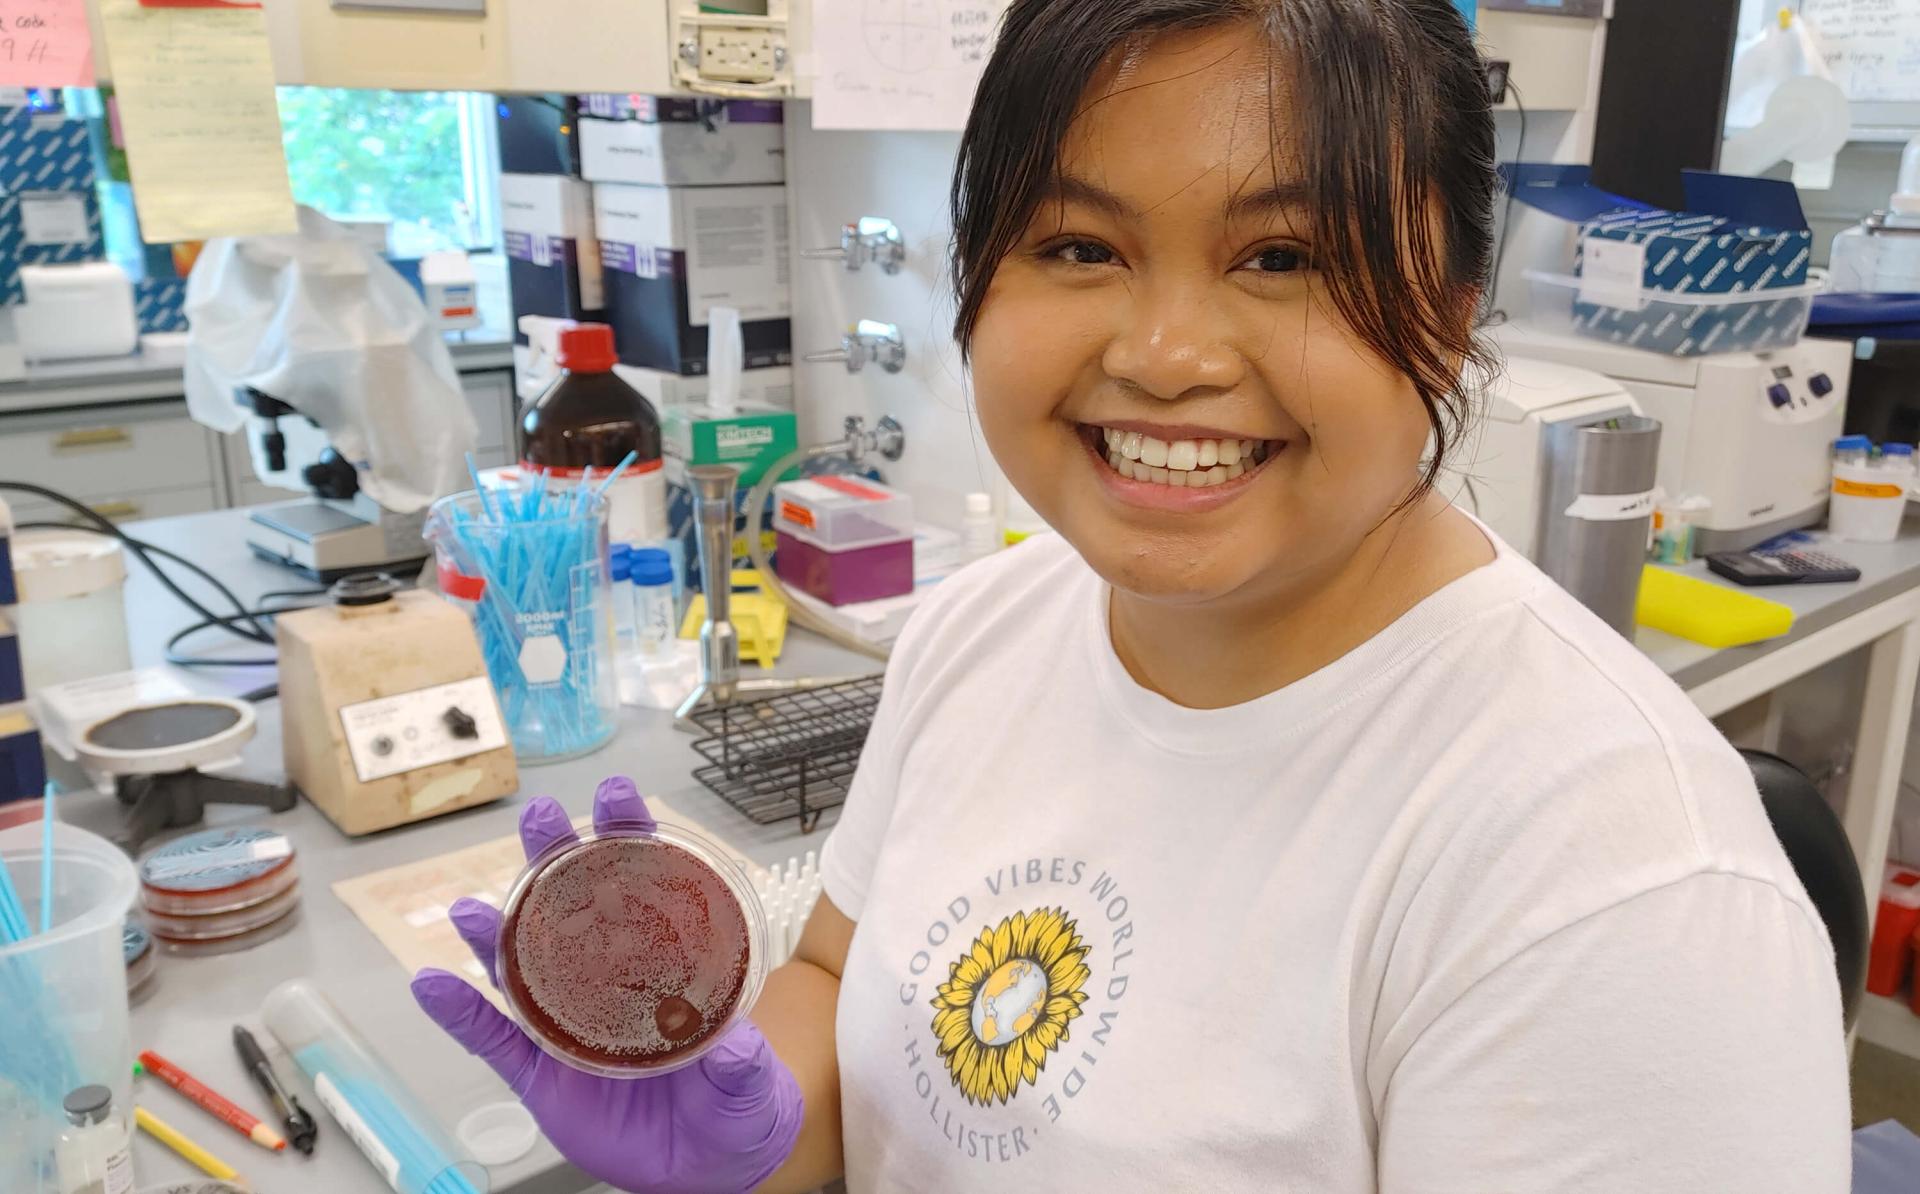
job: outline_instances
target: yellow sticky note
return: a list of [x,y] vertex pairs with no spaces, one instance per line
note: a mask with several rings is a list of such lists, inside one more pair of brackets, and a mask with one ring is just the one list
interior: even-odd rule
[[263,9],[254,8],[145,8],[136,0],[100,0],[100,11],[110,57],[120,119],[143,238],[152,243],[295,232],[296,226]]

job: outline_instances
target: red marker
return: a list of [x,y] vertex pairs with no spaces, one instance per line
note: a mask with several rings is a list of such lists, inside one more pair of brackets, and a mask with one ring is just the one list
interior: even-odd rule
[[150,1051],[144,1051],[138,1057],[147,1072],[157,1077],[213,1116],[262,1147],[278,1151],[285,1150],[286,1141],[280,1134],[170,1062]]

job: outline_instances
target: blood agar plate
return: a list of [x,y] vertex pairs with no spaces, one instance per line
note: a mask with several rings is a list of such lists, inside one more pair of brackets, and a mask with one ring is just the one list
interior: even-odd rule
[[241,935],[265,927],[288,913],[299,900],[300,894],[297,889],[288,889],[259,903],[232,911],[202,915],[178,916],[158,912],[149,907],[146,912],[147,926],[155,936],[169,942],[210,940]]
[[180,916],[200,916],[231,912],[253,907],[293,889],[298,881],[293,844],[280,832],[257,828],[223,828],[202,831],[168,842],[145,855],[140,862],[143,904],[150,912]]
[[713,842],[674,826],[652,829],[618,828],[561,843],[530,862],[509,893],[504,907],[498,953],[501,992],[514,1016],[543,1050],[572,1067],[609,1076],[628,1077],[672,1071],[698,1059],[749,1011],[768,970],[765,915],[745,874]]
[[167,937],[155,929],[154,937],[170,955],[186,957],[214,956],[244,951],[280,937],[291,930],[299,921],[298,901],[296,899],[289,908],[275,919],[256,929],[232,935],[197,939],[178,939]]

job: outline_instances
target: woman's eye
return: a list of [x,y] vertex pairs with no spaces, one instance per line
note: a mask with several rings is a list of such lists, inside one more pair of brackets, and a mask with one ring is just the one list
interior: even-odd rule
[[1301,271],[1309,267],[1309,259],[1304,251],[1296,247],[1272,246],[1261,250],[1248,259],[1243,267],[1259,273],[1283,274]]
[[1111,263],[1115,258],[1114,252],[1108,247],[1092,241],[1072,241],[1054,245],[1047,254],[1056,260],[1075,265],[1102,265]]

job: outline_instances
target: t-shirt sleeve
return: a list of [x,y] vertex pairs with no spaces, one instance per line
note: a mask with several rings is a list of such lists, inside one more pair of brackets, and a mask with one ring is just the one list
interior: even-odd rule
[[1838,992],[1830,946],[1806,908],[1769,883],[1727,873],[1701,873],[1590,915],[1529,947],[1480,980],[1428,1025],[1396,1066],[1383,1104],[1377,1158],[1381,1194],[1594,1191],[1675,1194],[1734,1189],[1750,1194],[1845,1194],[1850,1183],[1849,1090]]
[[856,922],[863,911],[875,865],[895,809],[899,787],[901,738],[909,700],[909,676],[915,654],[916,630],[923,618],[917,614],[900,638],[888,662],[881,697],[845,801],[820,857],[823,892],[842,913]]

